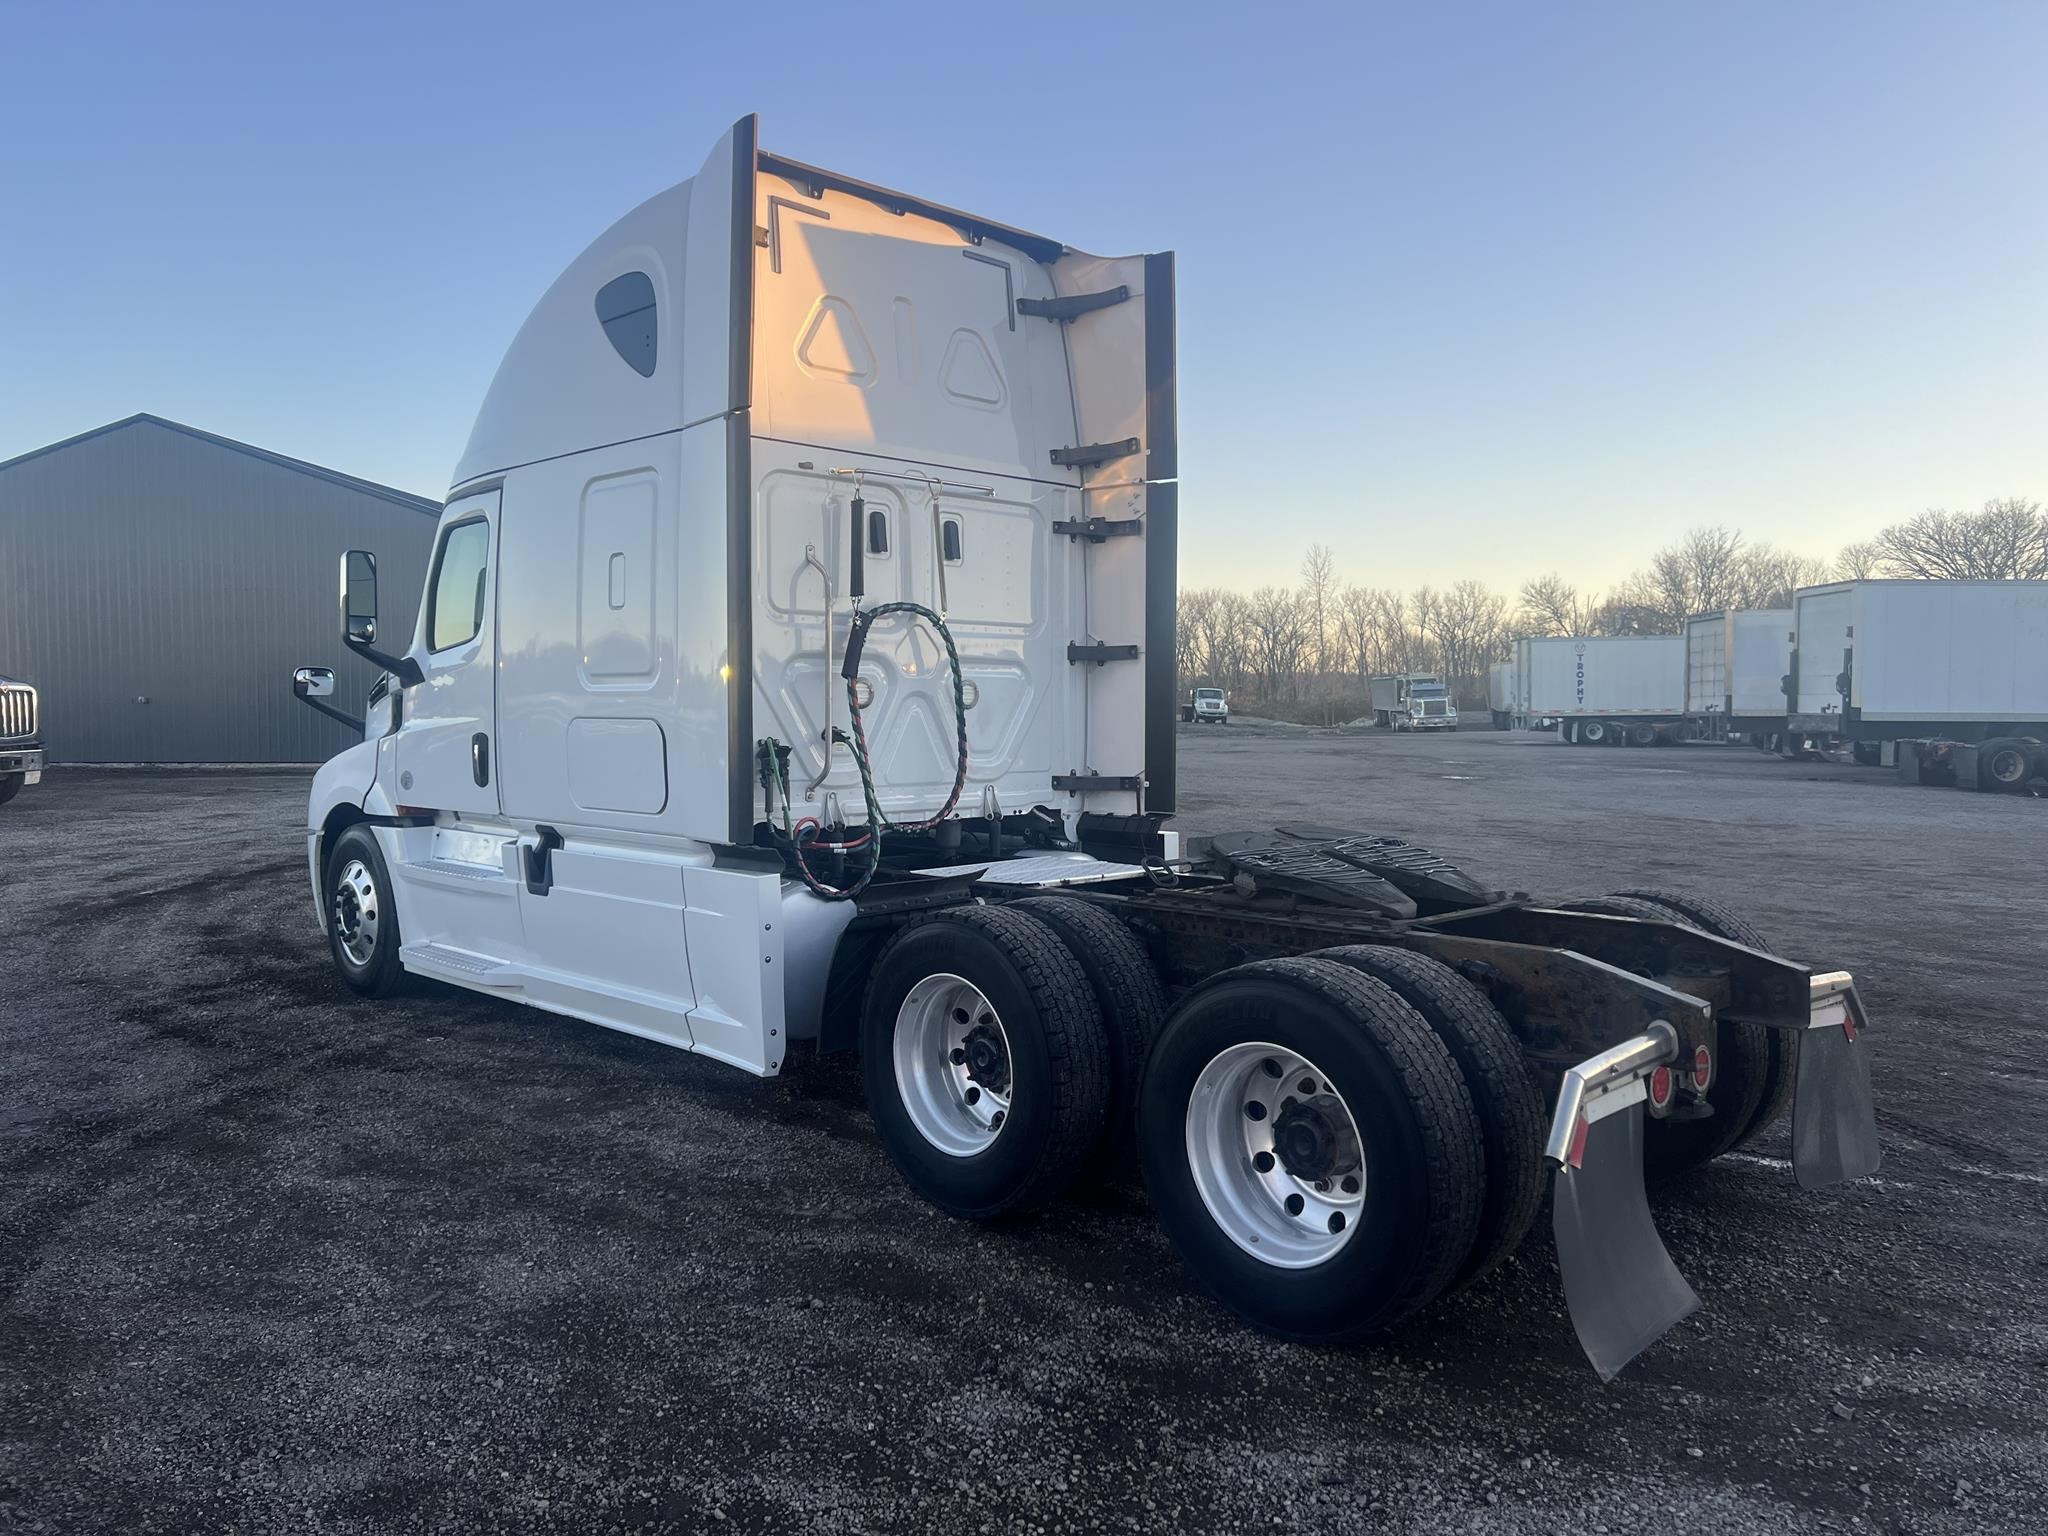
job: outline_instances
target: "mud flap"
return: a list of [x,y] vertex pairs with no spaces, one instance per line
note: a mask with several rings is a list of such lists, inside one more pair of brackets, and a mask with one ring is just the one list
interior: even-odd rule
[[1603,1382],[1612,1380],[1631,1359],[1700,1307],[1699,1299],[1669,1257],[1650,1213],[1643,1173],[1644,1108],[1638,1104],[1598,1119],[1585,1128],[1574,1168],[1568,1163],[1554,1175],[1553,1228],[1568,1309],[1581,1346]]
[[1812,1189],[1871,1175],[1881,1165],[1867,1051],[1861,1036],[1862,1014],[1853,991],[1816,1003],[1813,1024],[1799,1035],[1793,1118],[1793,1158],[1796,1180],[1802,1188]]

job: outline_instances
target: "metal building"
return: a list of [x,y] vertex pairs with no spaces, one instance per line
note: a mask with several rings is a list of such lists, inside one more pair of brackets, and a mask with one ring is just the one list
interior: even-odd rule
[[45,745],[54,763],[316,762],[348,744],[347,731],[295,700],[290,675],[299,664],[330,665],[337,673],[336,704],[359,715],[376,670],[344,650],[338,635],[338,555],[349,546],[376,551],[386,632],[409,636],[440,507],[433,501],[148,415],[137,415],[0,463],[0,672],[24,678],[40,689]]

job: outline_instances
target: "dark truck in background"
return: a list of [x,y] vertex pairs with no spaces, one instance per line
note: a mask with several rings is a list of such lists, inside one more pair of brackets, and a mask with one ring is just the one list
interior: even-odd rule
[[39,734],[39,702],[36,690],[28,684],[0,675],[0,805],[12,800],[23,786],[39,782],[44,761],[44,754]]

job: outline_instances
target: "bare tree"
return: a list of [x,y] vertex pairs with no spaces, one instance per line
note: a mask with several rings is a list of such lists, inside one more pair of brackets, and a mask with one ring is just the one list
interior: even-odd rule
[[1856,580],[1869,579],[1880,574],[1882,553],[1875,539],[1848,543],[1838,553],[1830,574],[1836,580]]
[[1329,609],[1337,584],[1334,552],[1325,544],[1315,543],[1308,548],[1301,568],[1302,590],[1312,650],[1311,664],[1316,674],[1328,670]]
[[1270,700],[1298,698],[1299,678],[1308,641],[1305,603],[1299,595],[1282,587],[1266,586],[1250,594],[1247,618],[1263,697]]
[[1883,530],[1875,540],[1885,575],[1931,579],[2040,579],[2048,576],[2048,518],[2039,504],[2018,497],[1988,500],[1979,513],[1960,513],[1937,509]]
[[1587,633],[1589,606],[1580,596],[1577,590],[1555,572],[1523,583],[1520,592],[1519,622],[1527,633],[1548,636],[1573,636]]
[[1178,674],[1183,681],[1190,684],[1205,677],[1214,678],[1208,642],[1215,608],[1222,595],[1216,588],[1184,590],[1179,596],[1176,624],[1176,658]]
[[1829,579],[1830,568],[1826,562],[1772,546],[1759,544],[1745,549],[1738,559],[1727,606],[1755,609],[1790,608],[1793,594],[1799,587],[1815,585]]

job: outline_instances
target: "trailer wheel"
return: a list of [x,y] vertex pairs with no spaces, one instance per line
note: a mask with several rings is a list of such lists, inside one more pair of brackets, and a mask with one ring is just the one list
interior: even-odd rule
[[[1740,1146],[1784,1111],[1794,1074],[1787,1044],[1772,1038],[1780,1033],[1763,1025],[1723,1019],[1717,1021],[1713,1083],[1708,1093],[1717,1113],[1705,1119],[1685,1121],[1652,1119],[1647,1122],[1644,1145],[1644,1171],[1652,1185],[1663,1185]],[[1637,890],[1562,904],[1568,909],[1663,922],[1675,921],[1769,952],[1756,930],[1731,910],[1701,898]]]
[[1100,1009],[1081,964],[1055,932],[1025,914],[985,907],[959,907],[904,928],[885,948],[872,971],[862,1016],[863,1071],[867,1100],[884,1147],[911,1188],[950,1214],[980,1219],[1050,1199],[1067,1185],[1101,1134],[1109,1079],[1108,1048]]
[[2034,758],[2026,743],[2016,738],[1997,738],[1983,744],[1978,750],[1978,782],[1981,789],[2015,794],[2024,793],[2035,771]]
[[343,981],[359,995],[386,998],[402,990],[408,979],[399,960],[401,938],[393,883],[377,840],[369,827],[361,824],[346,828],[336,840],[326,862],[325,904],[330,952]]
[[1630,724],[1625,728],[1623,739],[1626,745],[1639,748],[1651,747],[1657,744],[1659,734],[1653,725],[1638,722]]
[[1455,1276],[1478,1232],[1483,1181],[1480,1124],[1456,1061],[1427,1021],[1384,984],[1328,959],[1293,957],[1249,963],[1215,976],[1179,1001],[1158,1043],[1141,1092],[1138,1131],[1146,1187],[1168,1235],[1197,1280],[1234,1313],[1262,1329],[1303,1342],[1339,1342],[1388,1328],[1434,1298]]
[[1580,721],[1575,739],[1581,744],[1598,746],[1609,744],[1613,734],[1611,727],[1604,720],[1591,719]]
[[1882,743],[1858,741],[1852,744],[1852,756],[1855,763],[1862,766],[1882,766]]
[[1108,1054],[1107,1111],[1097,1160],[1105,1173],[1134,1169],[1136,1108],[1142,1076],[1167,1014],[1167,999],[1155,968],[1136,934],[1125,924],[1090,903],[1067,896],[1039,896],[1007,903],[1004,910],[1022,913],[1052,929],[1085,971],[1102,1015]]
[[1547,1184],[1542,1149],[1547,1128],[1541,1099],[1516,1037],[1483,991],[1449,966],[1429,956],[1384,946],[1354,945],[1320,951],[1314,957],[1338,962],[1385,983],[1430,1023],[1456,1060],[1477,1112],[1483,1151],[1484,1191],[1478,1232],[1472,1249],[1454,1279],[1452,1288],[1461,1288],[1490,1272],[1518,1248],[1540,1209]]

